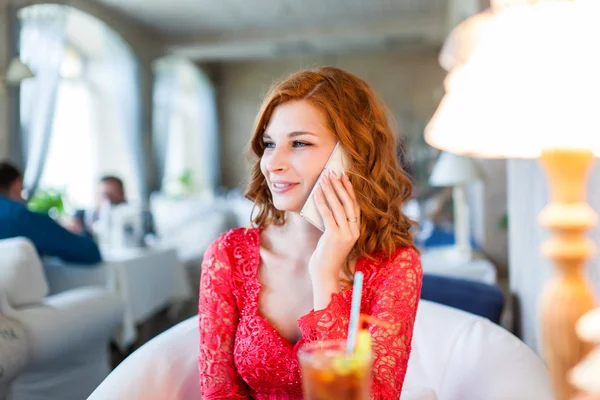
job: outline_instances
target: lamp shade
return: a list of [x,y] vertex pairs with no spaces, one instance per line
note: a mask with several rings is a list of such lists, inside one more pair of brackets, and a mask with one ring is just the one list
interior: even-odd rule
[[445,152],[441,152],[430,177],[429,182],[432,186],[453,186],[470,183],[474,181],[480,180],[483,176],[480,169],[472,158],[467,157]]
[[[600,156],[600,56],[600,0],[549,1],[540,0],[531,4],[520,2],[494,11],[491,17],[479,15],[471,18],[479,18],[475,28],[469,30],[469,21],[463,23],[460,34],[450,35],[448,39],[462,43],[445,44],[446,58],[455,61],[447,63],[451,69],[445,81],[446,94],[425,131],[425,140],[431,145],[445,151],[481,157],[538,157],[545,148],[589,149]],[[461,45],[469,46],[467,52]],[[450,57],[454,50],[456,57]]]
[[451,31],[449,35],[445,41],[438,58],[440,66],[447,71],[449,71],[462,64],[468,59],[473,50],[476,46],[481,34],[489,24],[489,19],[493,18],[494,14],[488,9],[465,20]]
[[5,82],[10,85],[15,85],[20,83],[23,79],[31,78],[35,76],[29,67],[18,58],[13,58],[10,63],[7,70],[6,74],[4,78]]

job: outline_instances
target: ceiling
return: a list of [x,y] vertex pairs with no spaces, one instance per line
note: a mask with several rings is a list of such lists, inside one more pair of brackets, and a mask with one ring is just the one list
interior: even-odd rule
[[464,15],[466,8],[471,8],[481,0],[216,0],[94,0],[159,32],[166,37],[166,45],[169,52],[197,60],[211,60],[277,56],[296,53],[324,53],[350,51],[361,49],[383,49],[413,47],[441,43],[447,32],[449,14],[455,13],[458,7]]

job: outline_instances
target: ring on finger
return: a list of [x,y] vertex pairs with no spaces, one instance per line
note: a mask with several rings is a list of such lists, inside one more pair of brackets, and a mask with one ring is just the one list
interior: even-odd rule
[[356,217],[352,217],[354,218],[346,218],[348,222],[352,223],[356,223],[358,222],[358,218]]

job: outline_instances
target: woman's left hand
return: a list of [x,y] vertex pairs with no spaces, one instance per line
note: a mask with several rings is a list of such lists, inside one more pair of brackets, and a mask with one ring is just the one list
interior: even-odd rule
[[360,211],[354,190],[346,174],[339,176],[333,172],[322,176],[318,187],[315,191],[315,203],[324,223],[325,229],[309,262],[309,270],[313,283],[313,294],[315,301],[315,309],[319,306],[326,307],[329,302],[332,292],[339,292],[340,271],[360,235]]

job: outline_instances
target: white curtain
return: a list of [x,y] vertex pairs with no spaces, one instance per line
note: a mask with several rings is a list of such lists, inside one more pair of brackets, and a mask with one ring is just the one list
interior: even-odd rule
[[24,8],[19,12],[20,26],[20,57],[34,72],[35,78],[24,81],[21,86],[21,106],[20,117],[23,142],[23,151],[25,164],[24,183],[31,197],[38,185],[43,170],[52,131],[60,73],[60,68],[65,46],[65,30],[68,8],[56,5],[37,5]]
[[126,43],[107,27],[103,27],[102,44],[104,48],[103,55],[90,61],[86,73],[86,77],[94,89],[98,99],[98,116],[97,124],[99,128],[98,146],[99,158],[99,171],[104,174],[115,174],[122,178],[126,184],[127,195],[132,199],[143,202],[148,199],[147,175],[143,153],[143,137],[141,118],[141,96],[139,80],[139,66],[137,60]]
[[65,190],[65,199],[69,206],[76,208],[89,208],[95,204],[95,193],[97,170],[97,155],[94,149],[94,138],[99,134],[94,121],[95,112],[94,99],[87,85],[81,80],[68,80],[64,79],[59,86],[56,110],[53,127],[53,132],[48,148],[48,152],[44,170],[39,185],[40,189],[48,188],[61,189]]
[[157,161],[163,191],[171,192],[170,184],[176,182],[178,177],[185,172],[192,172],[192,191],[197,194],[201,192],[214,192],[219,185],[219,155],[216,98],[212,84],[199,68],[188,61],[173,57],[168,57],[158,61],[155,66],[154,111],[154,128],[153,137],[155,157]]
[[178,85],[176,69],[170,59],[158,60],[154,66],[153,108],[153,149],[156,165],[157,178],[158,187],[160,187],[164,181],[166,172],[167,152],[171,117],[176,107]]

